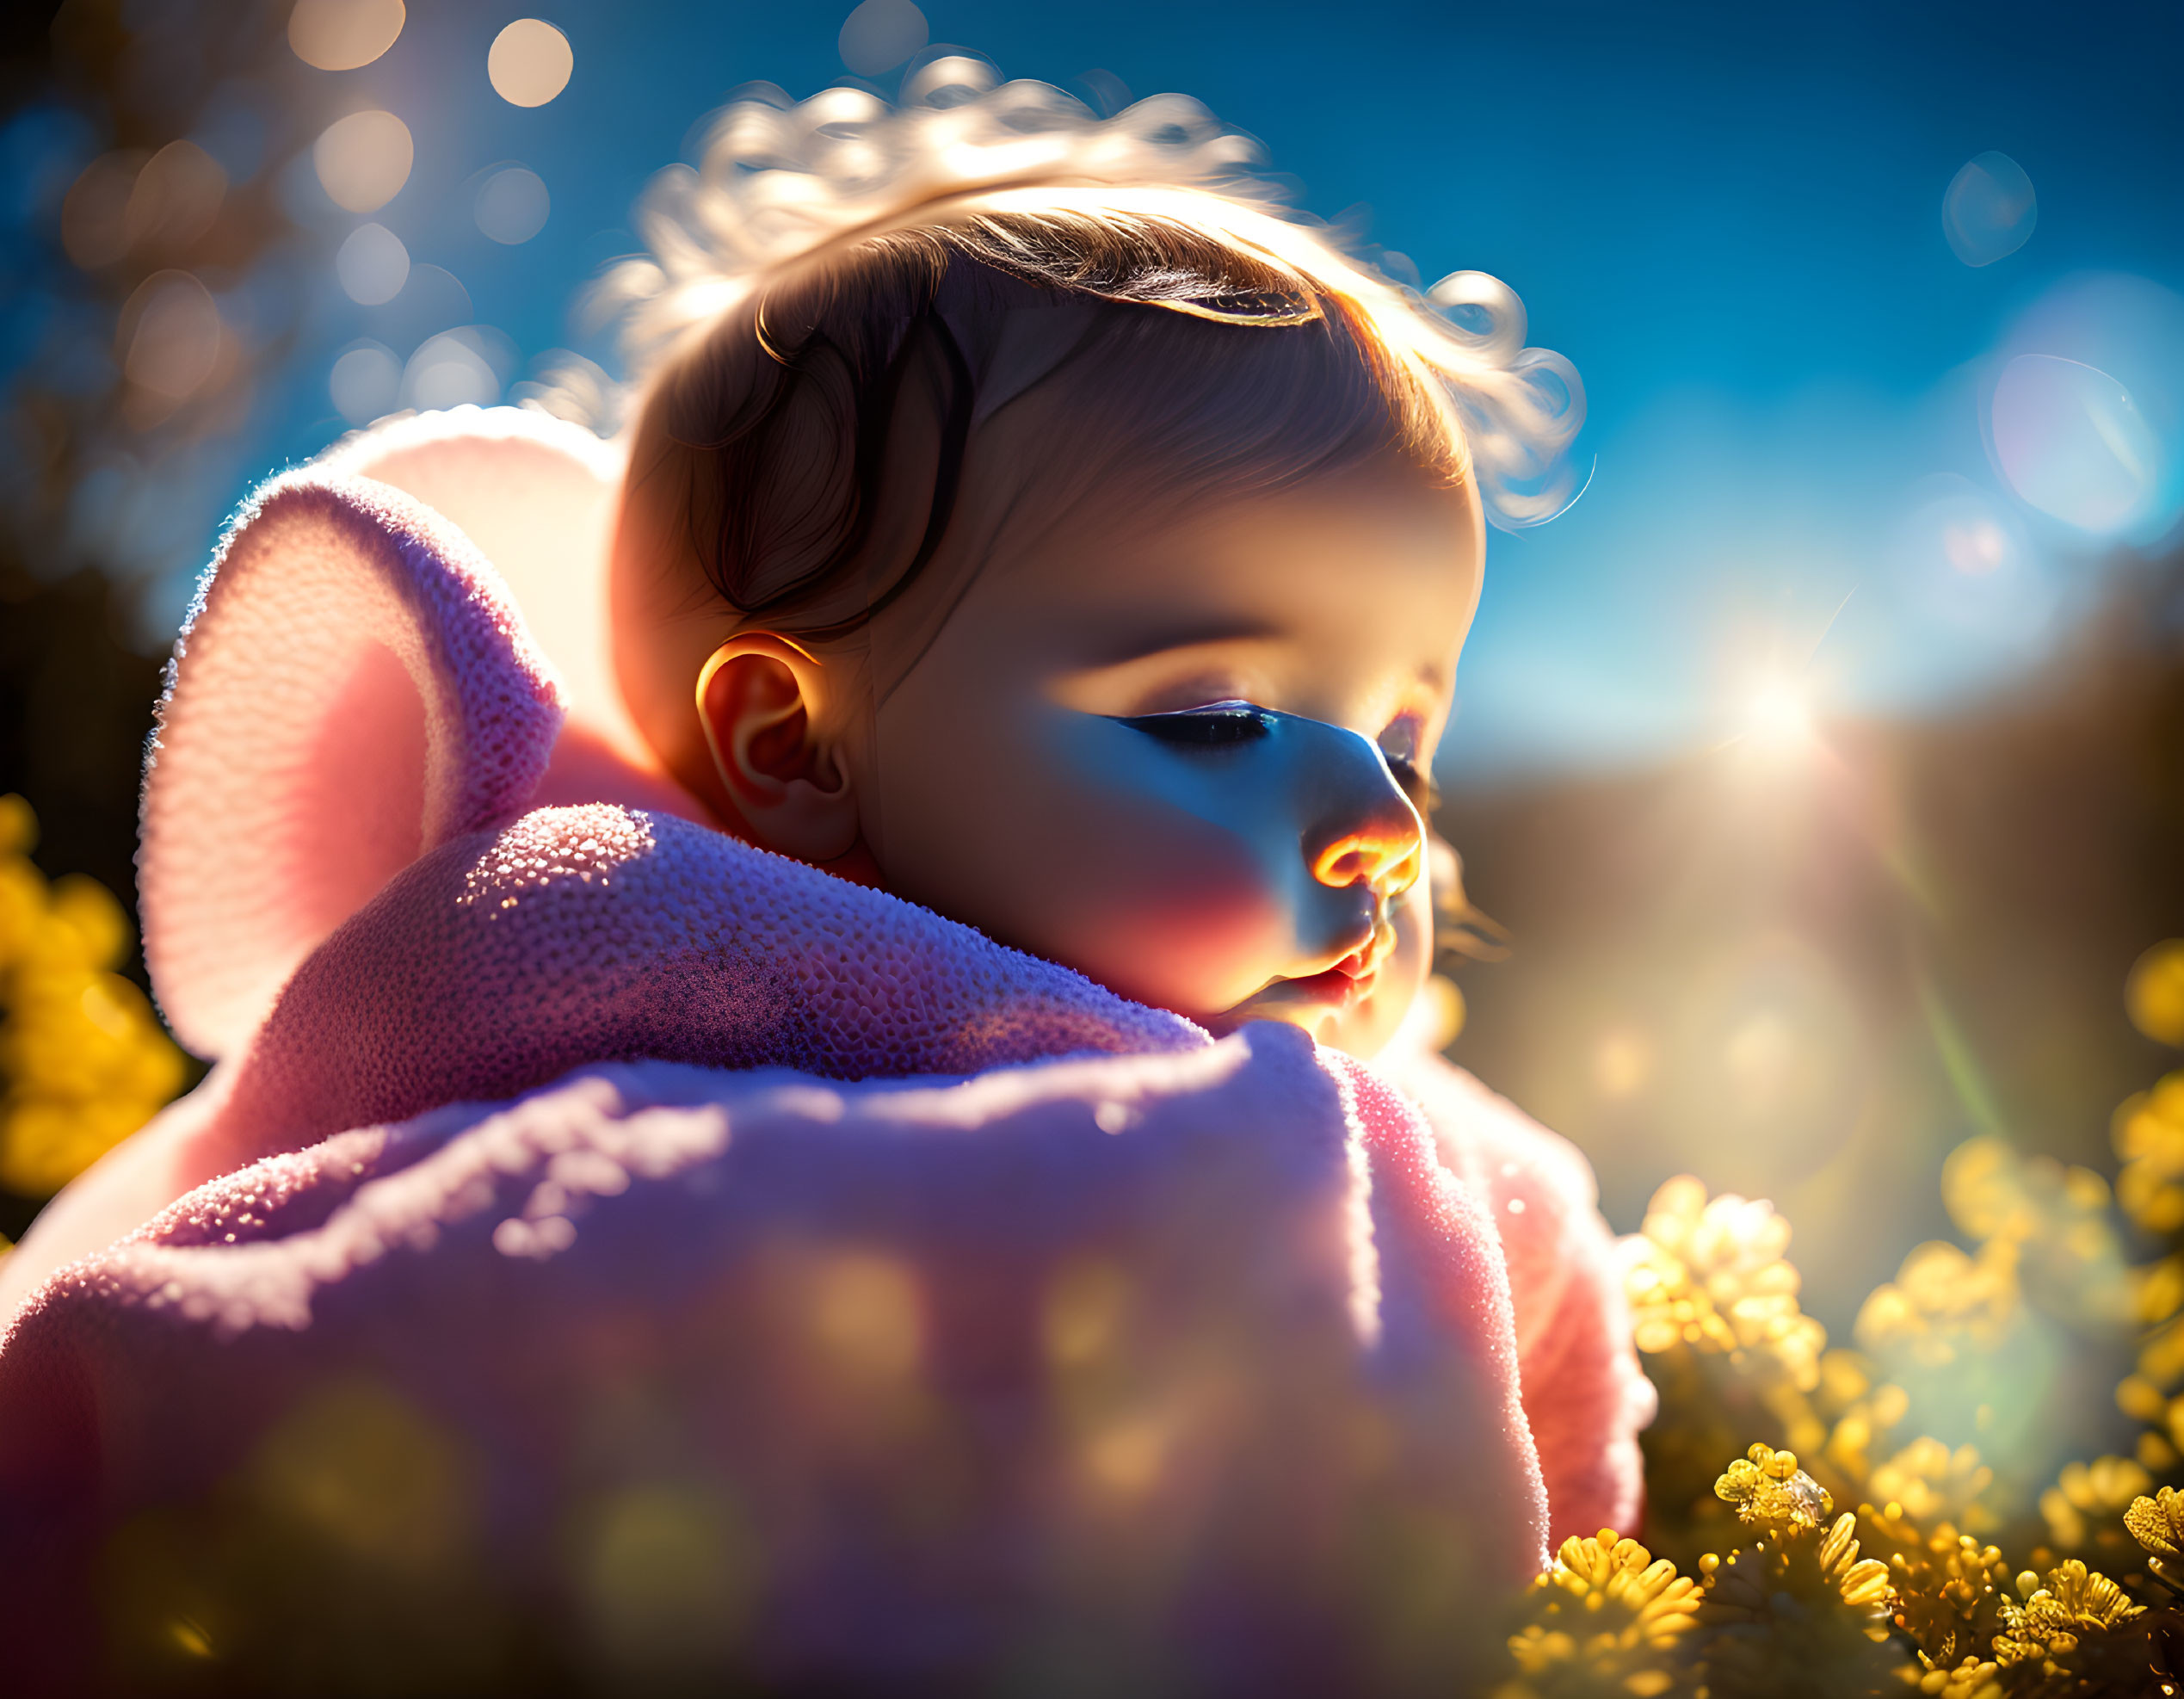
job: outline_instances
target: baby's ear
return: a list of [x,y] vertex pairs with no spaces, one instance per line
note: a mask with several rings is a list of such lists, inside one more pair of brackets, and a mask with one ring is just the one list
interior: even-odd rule
[[217,1057],[247,1041],[301,959],[401,869],[438,844],[507,819],[525,807],[546,766],[563,715],[559,689],[493,568],[456,527],[384,484],[318,470],[277,479],[252,500],[227,534],[177,646],[147,758],[139,868],[146,962],[163,1010],[179,1039],[198,1053]]
[[800,647],[769,633],[743,633],[721,646],[707,661],[698,683],[697,704],[720,794],[713,799],[749,839],[761,847],[813,864],[837,863],[860,845],[858,800],[847,752],[824,730],[830,721],[825,669]]

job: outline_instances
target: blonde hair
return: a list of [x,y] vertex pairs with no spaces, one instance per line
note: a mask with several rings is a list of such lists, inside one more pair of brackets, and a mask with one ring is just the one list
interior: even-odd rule
[[[799,104],[769,87],[744,91],[712,121],[697,168],[671,167],[649,189],[639,219],[652,254],[609,272],[595,298],[623,318],[632,372],[687,510],[689,546],[713,589],[738,613],[821,641],[861,625],[914,579],[940,541],[971,427],[1030,387],[1068,381],[1074,455],[1121,457],[1177,488],[1280,486],[1393,448],[1450,482],[1471,481],[1490,520],[1506,528],[1537,524],[1566,507],[1577,485],[1567,452],[1584,412],[1577,375],[1558,355],[1526,347],[1523,308],[1507,287],[1478,272],[1456,272],[1422,294],[1341,250],[1330,232],[1285,207],[1254,144],[1181,96],[1157,96],[1107,120],[1043,83],[997,82],[982,62],[953,55],[915,72],[898,107],[854,89],[832,89]],[[881,583],[846,572],[869,541],[890,421],[913,377],[932,391],[941,436],[927,522],[915,556]],[[994,351],[1009,315],[1061,305],[1075,311],[1028,386]]]

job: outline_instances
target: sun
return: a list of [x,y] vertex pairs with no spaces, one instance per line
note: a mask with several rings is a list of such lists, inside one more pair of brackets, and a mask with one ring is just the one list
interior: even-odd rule
[[1777,674],[1762,681],[1745,701],[1743,738],[1752,748],[1786,755],[1810,746],[1816,736],[1813,710],[1807,691],[1795,680]]

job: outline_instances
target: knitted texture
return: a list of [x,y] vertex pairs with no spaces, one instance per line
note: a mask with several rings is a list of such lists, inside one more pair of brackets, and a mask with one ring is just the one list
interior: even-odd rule
[[[392,485],[448,522],[491,561],[537,648],[551,658],[569,714],[568,725],[608,742],[623,757],[649,766],[642,738],[627,722],[614,687],[609,639],[611,617],[605,572],[618,507],[623,451],[582,428],[527,409],[464,407],[396,418],[342,441],[318,463],[322,471]],[[536,800],[589,802],[601,798],[595,791]]]
[[204,1054],[220,1054],[248,1038],[288,974],[324,934],[422,852],[521,811],[544,775],[561,717],[557,688],[493,568],[460,531],[387,485],[308,469],[273,481],[244,507],[225,539],[177,645],[149,756],[139,868],[145,955],[164,1015],[182,1041]]
[[647,1057],[734,1067],[780,1065],[834,1078],[962,1072],[1073,1052],[1164,1052],[1205,1045],[1206,1035],[1180,1017],[1126,1001],[1071,971],[1008,948],[926,910],[670,817],[596,805],[534,811],[503,831],[447,843],[406,870],[324,943],[300,968],[244,1060],[240,1081],[217,1126],[208,1172],[349,1128],[400,1118],[453,1100],[498,1098],[547,1082],[583,1061]]
[[1375,1068],[1421,1108],[1433,1128],[1441,1158],[1479,1201],[1497,1232],[1507,1263],[1525,1409],[1536,1442],[1549,1503],[1551,1546],[1608,1529],[1637,1533],[1643,1512],[1644,1462],[1637,1436],[1656,1414],[1655,1390],[1638,1361],[1610,1232],[1599,1210],[1592,1169],[1577,1150],[1464,1072],[1427,1052],[1383,1058]]
[[[84,1579],[137,1560],[153,1507],[178,1569],[108,1609],[108,1655],[153,1657],[179,1597],[242,1667],[289,1658],[287,1638],[367,1610],[379,1656],[483,1624],[571,1665],[624,1654],[608,1584],[617,1505],[685,1506],[700,1564],[731,1538],[749,1566],[661,1606],[694,1668],[803,1688],[978,1682],[1046,1655],[1104,1677],[1099,1690],[1288,1693],[1457,1690],[1478,1644],[1463,1588],[1514,1589],[1544,1560],[1544,1502],[1517,1385],[1507,1286],[1492,1230],[1409,1105],[1371,1075],[1285,1027],[1256,1027],[1214,1046],[988,1071],[968,1081],[830,1083],[773,1070],[735,1074],[655,1063],[587,1070],[509,1107],[459,1106],[268,1159],[192,1193],[139,1233],[47,1282],[0,1352],[0,1616],[46,1681],[73,1679],[97,1638]],[[269,1579],[248,1561],[262,1548],[290,1554]]]

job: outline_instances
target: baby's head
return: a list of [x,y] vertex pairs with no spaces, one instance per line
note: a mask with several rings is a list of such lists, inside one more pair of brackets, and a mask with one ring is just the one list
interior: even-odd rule
[[[1153,145],[1134,153],[1138,181],[1087,182],[1051,164],[1031,182],[905,184],[856,222],[741,278],[674,343],[649,382],[636,429],[613,571],[615,666],[631,710],[665,764],[741,837],[886,889],[1220,1031],[1252,1018],[1287,1019],[1360,1056],[1378,1051],[1416,998],[1431,959],[1427,775],[1451,709],[1455,664],[1478,597],[1484,533],[1480,437],[1505,466],[1549,472],[1577,408],[1564,366],[1521,348],[1507,292],[1471,275],[1450,281],[1484,322],[1469,333],[1293,222],[1236,197],[1144,170]],[[1519,497],[1505,482],[1485,491],[1505,520],[1558,505],[1552,488]],[[897,127],[965,123],[960,110],[877,117]],[[1089,144],[1126,117],[1074,125],[1080,164]]]

